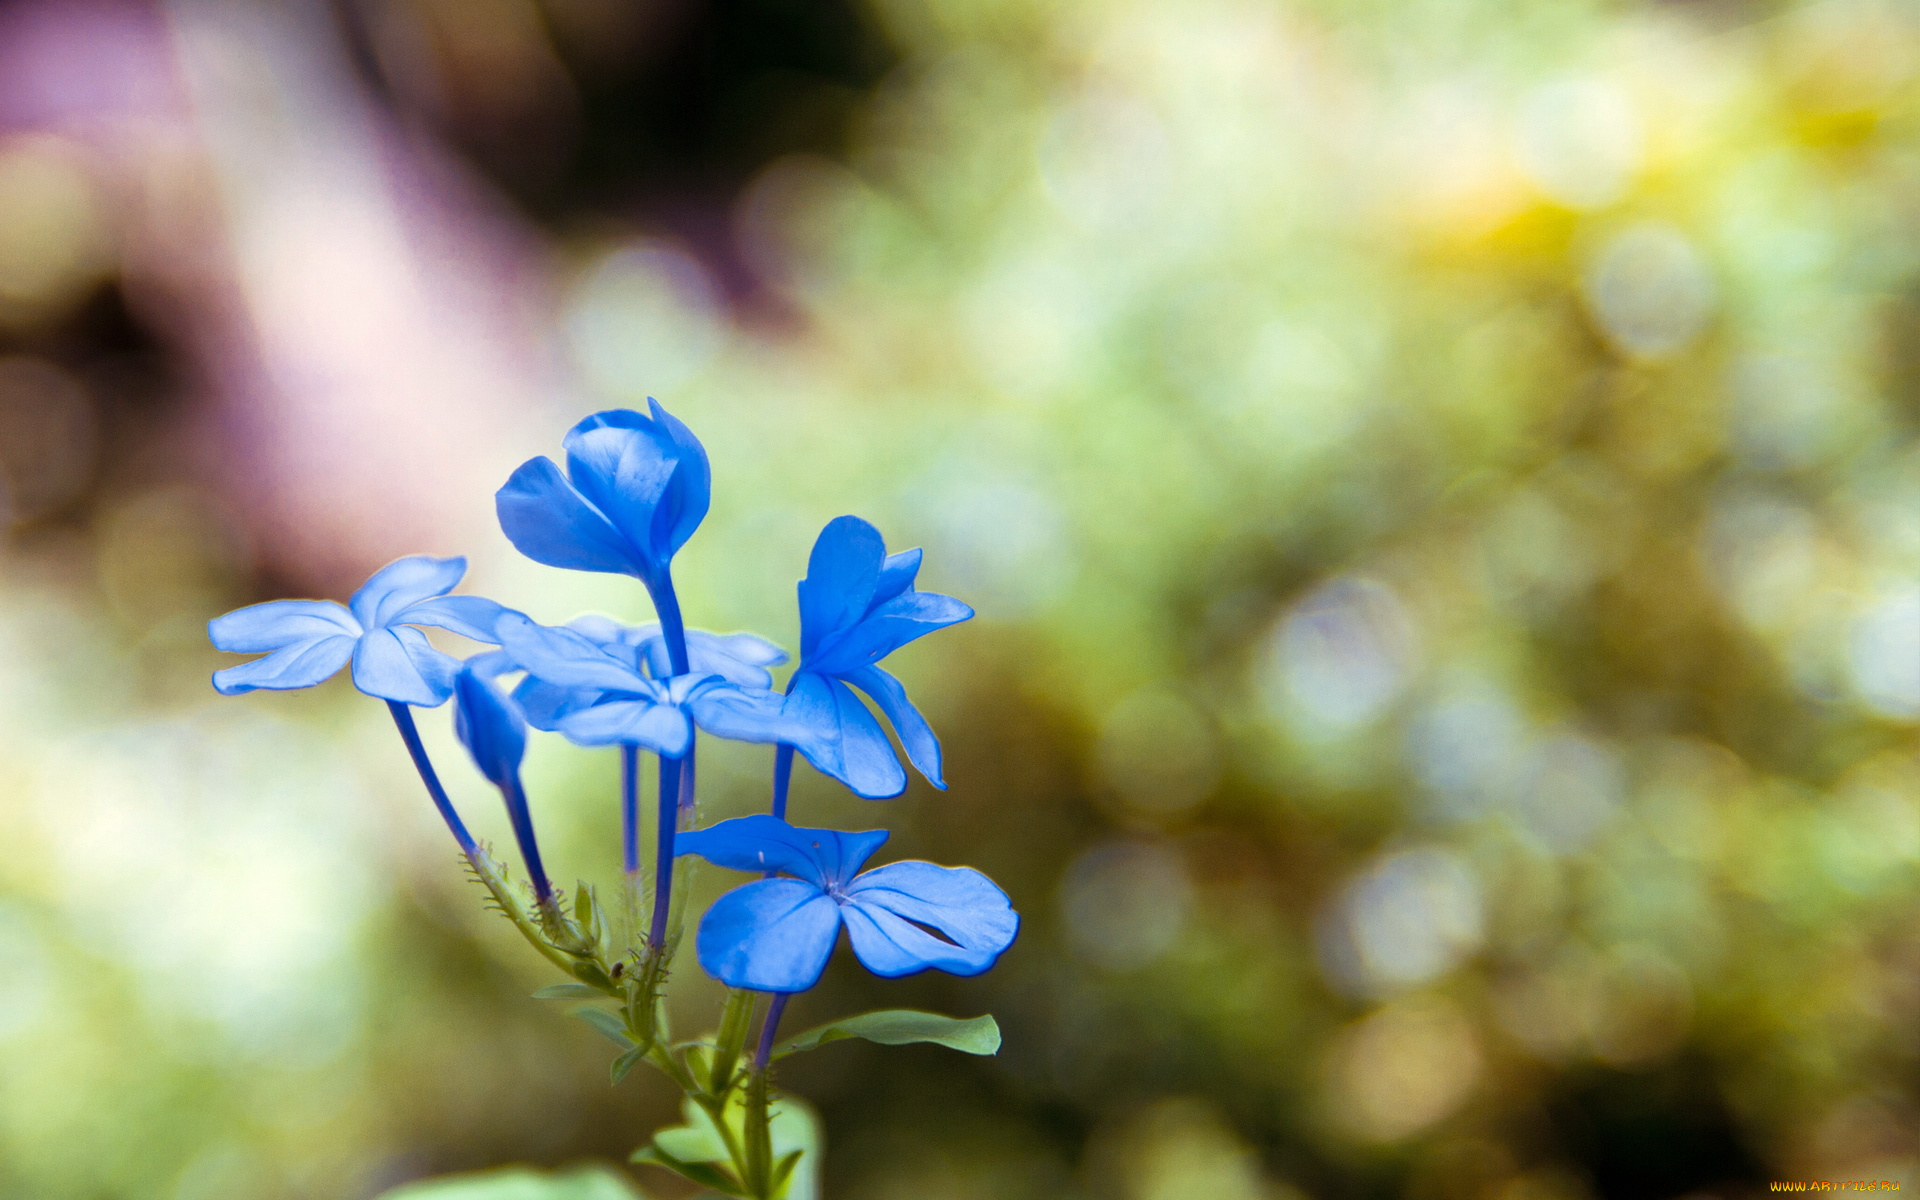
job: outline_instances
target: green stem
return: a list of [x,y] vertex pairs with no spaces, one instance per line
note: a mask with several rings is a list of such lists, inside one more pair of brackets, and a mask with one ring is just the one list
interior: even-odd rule
[[709,1091],[712,1095],[724,1097],[731,1088],[735,1071],[744,1050],[758,993],[744,989],[730,989],[716,1041]]

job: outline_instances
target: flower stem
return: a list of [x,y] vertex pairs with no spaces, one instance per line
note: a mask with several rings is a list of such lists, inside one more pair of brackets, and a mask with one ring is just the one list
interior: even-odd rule
[[638,821],[639,747],[633,743],[624,743],[620,746],[622,761],[622,813],[623,869],[629,876],[640,870],[638,838]]
[[756,1073],[764,1073],[768,1064],[779,1024],[791,993],[774,993],[763,1023],[753,1068]]
[[649,944],[657,953],[665,944],[673,878],[674,848],[678,818],[681,759],[664,757],[659,759],[659,777],[655,891],[649,935]]
[[779,819],[785,820],[795,750],[791,744],[783,743],[777,746],[773,780],[773,793],[771,815]]
[[422,743],[408,704],[396,701],[388,701],[388,707],[416,768],[433,802],[464,853],[472,860],[478,853],[477,845],[454,808],[442,785]]
[[537,900],[544,906],[551,902],[552,891],[541,857],[526,796],[517,773],[501,788],[516,841],[519,847]]
[[689,674],[690,666],[683,617],[670,574],[664,571],[658,583],[644,580],[660,621],[673,676]]
[[683,825],[690,826],[693,822],[697,782],[697,750],[699,733],[696,726],[689,742],[688,749],[682,761],[679,798],[679,810]]

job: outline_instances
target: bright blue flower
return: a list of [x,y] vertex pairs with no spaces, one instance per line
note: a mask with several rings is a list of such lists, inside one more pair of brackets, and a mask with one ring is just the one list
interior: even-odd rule
[[971,607],[949,596],[913,590],[922,552],[916,549],[888,556],[880,531],[859,517],[843,516],[826,525],[812,550],[807,577],[798,584],[801,625],[801,662],[789,686],[788,713],[810,733],[793,744],[821,771],[839,779],[865,798],[884,798],[900,794],[906,786],[906,775],[875,717],[848,687],[857,687],[873,699],[891,722],[913,765],[935,786],[944,788],[939,741],[898,680],[875,664],[893,651],[922,636],[974,616]]
[[520,771],[527,741],[526,724],[513,704],[499,693],[487,671],[470,663],[457,673],[454,683],[456,732],[482,774],[500,791],[536,897],[543,903],[551,897],[551,887],[542,860]]
[[523,554],[541,563],[562,568],[634,575],[654,590],[666,584],[671,557],[690,538],[709,508],[711,480],[706,452],[687,427],[650,398],[650,415],[622,409],[599,413],[582,420],[565,436],[567,474],[545,456],[524,463],[496,494],[497,514],[504,533]]
[[[765,691],[771,687],[773,677],[766,668],[786,662],[787,652],[750,632],[721,635],[699,630],[685,631],[692,675],[718,675],[728,682],[750,690]],[[664,680],[672,675],[666,643],[658,624],[627,626],[601,615],[586,615],[570,621],[566,627],[653,680]],[[514,698],[535,728],[556,731],[561,717],[597,703],[602,690],[561,687],[530,674],[514,691]]]
[[678,850],[736,870],[784,872],[784,876],[749,883],[722,896],[704,916],[697,937],[697,954],[706,971],[729,986],[776,992],[802,992],[817,983],[843,924],[855,954],[874,974],[893,978],[935,968],[965,977],[986,971],[1013,942],[1020,922],[1003,891],[979,871],[908,860],[856,873],[889,834],[883,830],[852,833],[795,827],[768,815],[727,820],[709,829],[680,835]]
[[[789,740],[801,732],[784,714],[782,696],[763,687],[741,685],[727,678],[761,670],[731,659],[726,669],[650,679],[641,669],[646,647],[618,642],[605,646],[575,629],[541,626],[516,612],[503,616],[495,629],[505,658],[528,675],[534,686],[522,682],[530,724],[556,730],[583,747],[634,743],[671,758],[683,756],[691,745],[694,725],[727,739],[766,743]],[[697,642],[717,657],[729,640],[707,634]]]
[[466,559],[417,555],[399,559],[376,572],[344,606],[332,601],[278,600],[246,607],[213,619],[208,626],[211,641],[220,650],[245,653],[269,652],[266,657],[215,672],[212,685],[223,694],[234,695],[258,689],[288,690],[309,687],[327,680],[351,660],[353,682],[361,692],[387,700],[428,707],[440,705],[450,695],[459,660],[432,647],[416,626],[437,626],[491,644],[495,622],[507,609],[482,597],[445,595],[465,576]]

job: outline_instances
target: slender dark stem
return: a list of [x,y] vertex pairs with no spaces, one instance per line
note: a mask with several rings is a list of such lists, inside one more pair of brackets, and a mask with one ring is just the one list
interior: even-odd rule
[[500,788],[507,807],[513,831],[537,899],[544,905],[552,897],[552,890],[542,862],[525,793],[517,774]]
[[427,755],[411,713],[410,706],[402,702],[388,700],[388,707],[416,768],[433,802],[463,851],[471,858],[478,854],[478,847],[451,803]]
[[690,669],[683,618],[670,574],[664,572],[659,582],[645,581],[660,621],[673,675],[686,675]]
[[657,952],[665,943],[673,878],[674,846],[677,826],[679,786],[681,759],[660,757],[659,765],[658,824],[655,889],[649,936],[650,946]]
[[782,743],[777,747],[773,781],[772,816],[784,820],[786,815],[795,748],[790,744]]
[[632,743],[623,743],[621,747],[622,769],[622,821],[623,867],[629,876],[640,869],[638,838],[638,823],[639,747]]
[[791,993],[774,993],[765,1017],[754,1061],[754,1069],[756,1073],[765,1071],[770,1058],[779,1023]]
[[[771,813],[775,818],[784,820],[786,815],[795,748],[791,744],[782,743],[777,746],[773,783],[773,795]],[[784,695],[791,695],[801,673],[797,670],[789,679],[784,690]]]
[[698,730],[695,728],[682,764],[679,799],[680,816],[685,818],[684,824],[690,824],[696,800]]

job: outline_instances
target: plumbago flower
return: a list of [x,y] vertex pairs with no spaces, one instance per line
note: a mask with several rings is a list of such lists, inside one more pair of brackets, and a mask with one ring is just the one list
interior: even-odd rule
[[[766,688],[733,682],[721,671],[654,678],[642,673],[640,648],[599,642],[572,628],[542,626],[517,613],[506,613],[495,627],[502,654],[530,677],[521,687],[529,692],[528,712],[537,714],[543,727],[556,730],[578,745],[593,747],[633,743],[670,758],[683,757],[691,746],[695,726],[732,740],[773,743],[795,736],[795,725],[785,714],[782,696]],[[752,676],[713,645],[721,640],[709,635],[701,640],[704,662],[723,657],[733,673]]]
[[496,602],[475,596],[448,596],[466,573],[466,558],[417,555],[398,559],[372,575],[345,606],[329,600],[277,600],[246,607],[211,620],[208,635],[218,650],[246,653],[269,652],[262,658],[214,672],[212,685],[225,696],[261,689],[301,689],[322,683],[351,661],[355,687],[370,696],[429,708],[448,699],[459,661],[431,646],[415,626],[440,627],[483,642],[494,643],[493,626],[506,610]]
[[987,971],[1014,940],[1020,922],[1004,892],[981,872],[908,859],[863,872],[859,869],[890,835],[884,829],[853,833],[797,828],[772,816],[751,816],[680,836],[679,851],[727,868],[780,874],[745,885],[719,898],[702,920],[697,939],[698,958],[708,973],[730,986],[779,993],[803,992],[817,984],[843,926],[856,956],[873,973],[890,978],[936,969],[967,977]]
[[[888,556],[880,531],[859,517],[843,516],[827,524],[815,542],[806,577],[797,585],[801,625],[801,663],[788,687],[788,711],[809,735],[792,743],[817,769],[842,781],[863,798],[888,798],[903,792],[907,777],[878,722],[850,688],[856,688],[870,696],[888,718],[914,766],[936,787],[944,789],[939,741],[898,680],[876,664],[894,650],[929,633],[971,618],[974,610],[955,598],[913,589],[923,553],[918,548]],[[783,754],[776,765],[775,816],[784,815],[790,754]]]
[[[691,675],[718,677],[753,694],[770,690],[773,678],[767,668],[787,661],[787,652],[752,633],[719,635],[689,628],[685,633]],[[588,615],[569,621],[561,632],[577,634],[615,660],[621,668],[655,680],[670,678],[673,670],[660,625],[626,626],[602,616]],[[499,659],[529,673],[512,694],[531,725],[545,731],[560,731],[561,719],[597,704],[608,696],[605,687],[564,685],[548,680],[526,663],[515,663],[511,653],[502,651]]]
[[697,529],[710,505],[711,476],[705,449],[686,427],[650,398],[648,415],[622,409],[595,414],[579,422],[564,438],[568,473],[543,456],[522,464],[495,496],[501,529],[520,552],[542,564],[571,569],[633,575],[645,585],[659,612],[677,674],[687,671],[678,602],[671,583],[671,559]]
[[[566,470],[544,457],[527,461],[495,495],[502,531],[527,556],[554,567],[631,575],[645,587],[658,623],[634,627],[592,616],[553,628],[484,598],[448,595],[465,574],[465,560],[410,556],[381,569],[344,606],[329,601],[277,600],[214,618],[208,630],[217,648],[265,656],[214,673],[222,694],[315,686],[349,664],[358,690],[385,700],[423,782],[491,902],[567,980],[536,995],[591,1003],[576,1013],[622,1047],[610,1071],[616,1084],[639,1062],[651,1063],[685,1092],[690,1125],[661,1131],[633,1160],[668,1168],[710,1192],[751,1200],[813,1197],[809,1153],[818,1131],[791,1139],[782,1129],[810,1121],[802,1107],[775,1103],[773,1060],[847,1036],[884,1043],[933,1042],[976,1054],[996,1053],[1000,1036],[991,1016],[964,1020],[899,1009],[862,1014],[774,1043],[788,997],[817,983],[842,928],[865,966],[886,978],[933,969],[969,976],[987,970],[1012,943],[1020,923],[1004,892],[976,870],[908,860],[860,870],[888,834],[796,828],[783,820],[794,751],[867,798],[900,794],[907,774],[861,692],[887,717],[915,769],[943,788],[939,742],[898,681],[877,665],[899,646],[973,615],[958,599],[914,590],[920,551],[889,555],[877,529],[853,516],[826,525],[798,587],[801,660],[780,693],[769,670],[787,662],[786,652],[759,636],[687,630],[671,578],[672,558],[696,531],[710,504],[707,453],[687,427],[650,400],[648,413],[619,410],[591,415],[565,435]],[[587,883],[567,897],[552,884],[521,773],[530,728],[558,732],[580,747],[619,749],[624,902],[604,906]],[[664,994],[679,942],[674,863],[683,854],[766,876],[723,895],[698,923],[697,958],[730,991],[713,1035],[689,1040],[672,1037]],[[503,800],[529,887],[515,885],[455,812],[415,726],[411,708],[439,706],[452,695],[455,734]],[[771,816],[754,816],[691,832],[697,733],[776,747]],[[644,751],[658,759],[652,878],[641,870],[639,779]],[[497,647],[461,663],[428,643],[420,627],[440,627]],[[508,695],[498,681],[524,673]],[[758,1013],[758,1049],[747,1045]]]

